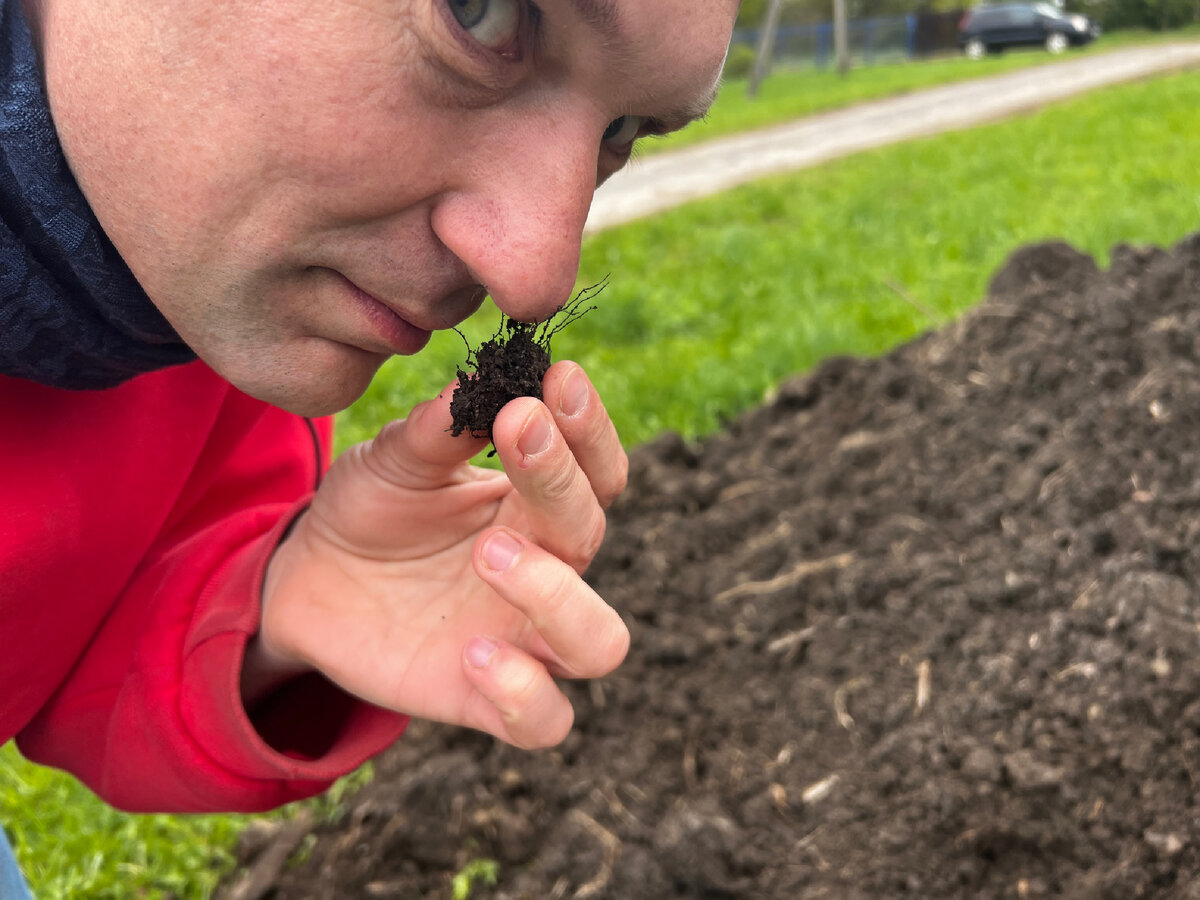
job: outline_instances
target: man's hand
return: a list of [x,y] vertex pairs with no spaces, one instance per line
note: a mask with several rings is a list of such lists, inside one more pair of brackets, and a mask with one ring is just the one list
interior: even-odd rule
[[487,441],[449,434],[451,389],[415,408],[408,419],[390,424],[372,441],[349,450],[336,461],[310,507],[277,550],[265,580],[261,631],[248,650],[243,686],[248,700],[288,673],[314,667],[349,692],[375,704],[415,716],[477,728],[520,747],[545,747],[561,742],[571,727],[574,712],[553,679],[600,677],[617,667],[627,653],[629,637],[622,619],[580,578],[604,538],[605,508],[624,488],[628,463],[608,414],[581,367],[569,361],[552,366],[543,380],[545,404],[529,397],[514,400],[497,416],[493,437],[504,473],[469,466],[468,461]]

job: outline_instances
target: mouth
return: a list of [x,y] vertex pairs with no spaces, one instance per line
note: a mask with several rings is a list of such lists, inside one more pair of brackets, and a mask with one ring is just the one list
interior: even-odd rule
[[335,279],[345,300],[359,325],[338,341],[372,353],[391,355],[413,355],[425,347],[434,331],[453,328],[472,314],[480,307],[487,295],[486,289],[480,284],[470,284],[451,289],[440,295],[418,300],[418,305],[423,311],[418,313],[402,311],[396,305],[366,290],[337,269],[325,269]]
[[369,332],[347,342],[366,350],[394,355],[412,355],[424,348],[436,326],[426,327],[407,318],[383,300],[368,292],[339,272],[335,272],[351,301],[369,325]]

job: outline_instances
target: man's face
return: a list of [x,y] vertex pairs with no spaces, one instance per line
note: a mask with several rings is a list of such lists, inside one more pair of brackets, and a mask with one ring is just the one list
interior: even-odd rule
[[594,188],[626,162],[635,136],[681,127],[711,102],[738,0],[175,0],[41,0],[44,50],[52,110],[70,163],[104,227],[152,299],[198,355],[240,389],[298,413],[325,414],[352,403],[386,357],[419,351],[431,330],[451,327],[476,309],[486,290],[505,313],[519,319],[543,319],[569,297],[576,277],[582,231]]

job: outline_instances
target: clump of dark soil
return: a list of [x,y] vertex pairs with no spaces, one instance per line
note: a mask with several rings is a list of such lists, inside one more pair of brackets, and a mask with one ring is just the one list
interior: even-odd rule
[[499,860],[500,883],[473,896],[503,898],[1067,898],[1200,897],[1200,296],[1199,234],[1169,251],[1117,247],[1109,271],[1060,242],[1020,249],[994,278],[988,299],[963,319],[874,360],[834,359],[781,386],[775,398],[699,444],[668,435],[633,452],[630,488],[612,511],[609,537],[588,578],[629,621],[634,645],[626,665],[602,683],[570,685],[578,726],[560,748],[530,755],[471,733],[419,723],[378,762],[376,780],[349,801],[339,822],[317,826],[308,859],[274,879],[274,898],[450,897],[450,876],[473,857]]
[[582,305],[605,287],[603,283],[582,291],[570,302],[558,308],[552,316],[540,323],[526,323],[502,315],[497,332],[472,352],[468,346],[467,366],[473,371],[457,370],[458,384],[451,399],[452,435],[457,436],[465,432],[476,438],[492,438],[492,424],[503,407],[516,398],[526,396],[542,399],[542,380],[551,365],[550,345],[553,335],[595,308]]

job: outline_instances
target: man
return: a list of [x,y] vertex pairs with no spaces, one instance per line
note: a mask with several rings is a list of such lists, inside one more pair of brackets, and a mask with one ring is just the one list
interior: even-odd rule
[[624,486],[626,462],[611,422],[583,370],[560,361],[545,376],[545,403],[523,397],[502,410],[493,431],[504,474],[468,466],[485,441],[448,434],[450,389],[339,458],[328,473],[329,415],[353,402],[389,355],[417,353],[434,329],[453,327],[490,294],[502,312],[522,320],[544,319],[571,295],[591,191],[625,163],[638,136],[680,128],[711,103],[737,7],[735,0],[296,0],[183,1],[2,0],[0,26],[4,89],[0,111],[0,452],[5,481],[0,543],[0,742],[14,735],[29,757],[73,771],[109,802],[131,810],[259,810],[315,793],[396,739],[411,714],[468,726],[523,747],[548,747],[567,735],[573,712],[554,679],[600,677],[621,662],[629,641],[622,619],[580,578],[604,536],[604,508]]

